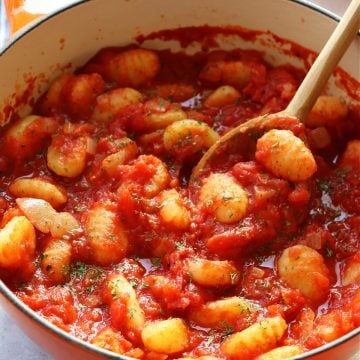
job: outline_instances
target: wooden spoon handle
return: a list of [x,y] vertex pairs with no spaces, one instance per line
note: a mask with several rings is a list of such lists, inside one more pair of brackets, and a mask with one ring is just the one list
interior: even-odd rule
[[[350,4],[342,18],[307,74],[285,111],[287,114],[295,117],[302,121],[304,121],[308,113],[314,104],[324,87],[333,70],[342,57],[348,47],[352,41],[360,26],[360,0],[353,0]],[[354,59],[354,61],[359,61],[359,59]]]

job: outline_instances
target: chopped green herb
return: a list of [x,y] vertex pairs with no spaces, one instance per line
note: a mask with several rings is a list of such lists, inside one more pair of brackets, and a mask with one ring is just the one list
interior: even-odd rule
[[151,261],[154,266],[160,266],[162,262],[163,261],[159,258],[152,258]]

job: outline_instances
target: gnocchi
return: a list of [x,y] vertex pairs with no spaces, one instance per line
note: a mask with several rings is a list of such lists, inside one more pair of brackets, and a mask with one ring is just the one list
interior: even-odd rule
[[59,121],[51,117],[43,117],[35,115],[30,115],[17,121],[11,126],[7,130],[4,136],[4,153],[12,159],[26,159],[32,157],[42,149],[46,143],[55,132],[60,124]]
[[93,260],[102,265],[107,265],[119,261],[126,255],[128,246],[128,239],[122,224],[118,216],[110,207],[105,204],[98,204],[88,211],[85,221],[84,230],[90,247],[92,251]]
[[254,324],[242,331],[229,336],[221,345],[221,349],[225,354],[227,356],[232,359],[247,359],[255,356],[275,348],[282,337],[287,327],[285,320],[282,317],[278,316],[273,318],[266,318],[263,320]]
[[303,352],[301,348],[302,347],[300,347],[296,345],[290,345],[288,346],[282,346],[274,349],[264,354],[263,354],[256,358],[256,360],[285,360],[289,358],[300,354]]
[[310,300],[316,302],[322,301],[326,296],[329,290],[329,272],[324,262],[323,258],[316,250],[304,245],[295,245],[284,250],[278,261],[278,269],[280,277],[285,282],[291,287],[300,290],[303,295]]
[[119,354],[124,354],[131,349],[131,343],[126,340],[123,336],[109,327],[99,332],[92,340],[91,343],[96,346],[113,352]]
[[160,320],[146,325],[143,330],[141,335],[143,343],[147,349],[160,353],[171,354],[186,350],[189,343],[189,339],[188,330],[183,320],[178,318],[174,318],[165,320]]
[[67,195],[65,189],[46,180],[41,178],[21,178],[15,180],[9,187],[10,193],[16,197],[21,197],[36,198],[44,200],[50,203],[52,207],[57,208],[66,203],[67,199]]
[[207,124],[190,119],[184,119],[186,120],[177,121],[166,127],[163,136],[164,146],[166,150],[178,157],[185,157],[193,154],[203,149],[206,149],[212,146],[219,138],[218,134],[207,125]]
[[132,286],[125,277],[121,274],[114,274],[108,279],[107,284],[107,288],[109,289],[111,296],[111,302],[119,300],[124,302],[126,307],[126,316],[124,320],[124,325],[128,330],[132,330],[138,332],[143,331],[145,323],[145,316],[143,311],[138,301],[136,293]]
[[159,215],[163,222],[172,227],[176,229],[184,230],[189,226],[190,222],[190,217],[189,212],[185,206],[181,198],[179,193],[174,189],[170,190],[165,190],[160,193],[160,210]]
[[106,172],[110,176],[115,176],[117,172],[119,165],[122,165],[135,158],[138,153],[138,149],[136,143],[129,138],[125,137],[118,141],[117,146],[119,150],[107,156],[102,160],[101,165],[101,169]]
[[0,267],[7,268],[18,268],[24,266],[27,261],[31,261],[35,252],[36,240],[35,231],[33,225],[23,216],[14,216],[0,231]]
[[348,142],[345,150],[342,156],[340,164],[341,167],[348,170],[353,170],[358,171],[360,168],[360,140],[353,140],[349,142]]
[[204,103],[206,106],[215,107],[222,107],[228,105],[235,104],[241,97],[241,95],[234,87],[226,85],[218,88],[210,94],[207,98]]
[[306,121],[306,125],[312,128],[320,127],[323,126],[334,127],[343,121],[347,117],[348,111],[347,105],[345,104],[343,100],[338,97],[334,96],[327,96],[323,95],[318,98],[315,104],[309,113]]
[[234,296],[206,303],[199,308],[191,312],[190,315],[191,320],[201,326],[213,328],[214,327],[220,328],[224,326],[224,324],[234,324],[241,319],[246,323],[251,320],[251,316],[254,311],[254,309],[249,301],[244,298]]
[[248,205],[248,197],[245,191],[239,183],[229,174],[214,173],[205,179],[200,189],[199,200],[200,204],[220,222],[228,224],[236,222],[242,219],[246,213]]
[[92,121],[104,123],[109,122],[123,109],[127,106],[133,104],[140,103],[143,99],[143,95],[135,89],[129,88],[118,88],[105,93],[98,96],[95,101],[95,105],[91,117]]
[[347,285],[358,282],[360,281],[360,252],[358,252],[347,261],[346,262],[344,267],[343,276],[343,285]]
[[194,282],[204,286],[230,286],[236,284],[239,280],[239,273],[234,265],[230,262],[225,260],[223,261],[209,260],[198,258],[192,258],[194,259],[189,259],[187,264],[191,278]]
[[315,172],[317,168],[315,160],[311,152],[306,146],[302,140],[298,138],[289,130],[279,130],[273,129],[264,134],[257,142],[255,156],[257,161],[261,163],[266,169],[275,175],[294,182],[304,181],[310,178]]
[[88,148],[88,137],[83,135],[77,136],[72,136],[68,134],[62,134],[60,133],[53,137],[52,142],[49,147],[47,153],[47,165],[57,175],[69,178],[73,178],[79,176],[84,170],[87,164]]
[[157,108],[153,108],[151,107],[147,113],[144,118],[145,128],[152,131],[155,130],[163,129],[175,122],[180,121],[186,119],[187,115],[185,111],[177,107],[174,107],[167,109],[164,107],[160,106]]
[[140,49],[131,49],[115,55],[111,58],[107,65],[106,74],[109,79],[116,82],[118,85],[123,86],[137,87],[143,85],[154,78],[158,73],[160,69],[160,63],[158,55],[153,51],[138,48]]
[[71,244],[69,240],[63,239],[52,239],[48,244],[42,254],[42,262],[41,264],[42,270],[54,284],[61,284],[69,280],[70,274],[71,250],[72,249]]

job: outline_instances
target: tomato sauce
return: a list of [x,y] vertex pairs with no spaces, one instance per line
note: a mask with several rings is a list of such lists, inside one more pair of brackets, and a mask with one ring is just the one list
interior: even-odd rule
[[[318,170],[305,181],[292,181],[267,169],[256,146],[263,133],[248,132],[218,153],[202,173],[195,177],[190,173],[208,146],[201,132],[212,128],[219,136],[250,118],[279,111],[286,107],[305,75],[303,71],[289,65],[273,67],[255,50],[241,50],[208,52],[204,50],[194,55],[161,50],[129,62],[120,56],[139,48],[131,47],[103,49],[75,74],[57,81],[38,101],[34,108],[35,119],[22,130],[9,124],[2,132],[0,163],[0,216],[2,229],[15,217],[26,216],[35,227],[36,249],[27,261],[15,261],[9,265],[0,257],[0,277],[24,303],[58,327],[83,340],[118,353],[137,358],[151,359],[215,357],[220,358],[251,359],[276,347],[295,346],[299,354],[333,340],[360,326],[359,289],[359,265],[360,219],[359,108],[349,103],[341,119],[330,125],[310,126],[288,118],[278,119],[276,128],[286,130],[309,145]],[[19,193],[11,187],[19,179],[35,179],[55,185],[67,199],[53,213],[69,214],[78,225],[73,230],[55,237],[56,229],[39,230],[39,224],[16,199],[37,197],[29,184]],[[299,245],[316,252],[326,270],[311,292],[326,294],[318,299],[281,275],[279,260],[287,249],[294,249]],[[250,346],[234,355],[223,345],[233,336],[265,319],[279,316],[285,320],[287,327],[275,344],[255,350]],[[174,350],[149,343],[143,329],[157,320],[181,319],[186,327],[186,344]],[[222,174],[242,189],[247,208],[237,221],[232,221],[232,195],[222,197],[221,203],[212,195],[221,187],[221,183],[206,196],[204,188],[213,174]],[[57,278],[53,276],[57,262],[49,255],[53,243],[70,247],[70,260],[64,263]],[[173,147],[167,144],[166,133],[173,142],[171,125],[193,119],[200,127],[182,134]],[[209,98],[222,85],[230,86],[236,100],[212,106]],[[197,271],[191,268],[204,259],[211,262],[209,266],[232,268],[227,279],[214,280],[222,268],[207,277],[206,266]],[[223,299],[243,299],[247,305],[234,315],[228,308],[212,311],[206,305],[218,306]],[[118,273],[125,279],[133,291],[108,285]],[[135,88],[139,94],[130,93],[112,98],[105,96],[121,88]],[[183,43],[195,42],[193,29],[180,32]],[[171,31],[152,35],[171,39],[180,35]],[[141,327],[134,324],[140,311],[144,319]],[[210,40],[212,32],[218,33],[219,29],[205,28]],[[38,197],[52,204],[53,198],[44,199],[43,190]],[[0,254],[5,247],[0,231]],[[137,60],[140,64],[138,69],[131,68]],[[257,34],[242,32],[248,38]]]

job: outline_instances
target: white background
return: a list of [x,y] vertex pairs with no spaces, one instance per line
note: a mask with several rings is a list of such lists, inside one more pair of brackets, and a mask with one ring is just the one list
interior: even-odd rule
[[[0,360],[51,360],[52,358],[41,350],[41,349],[22,333],[20,329],[14,324],[0,306]],[[348,0],[313,0],[312,2],[317,4],[339,15],[342,15],[347,6],[350,1]],[[354,360],[359,360],[360,356],[352,358]]]

